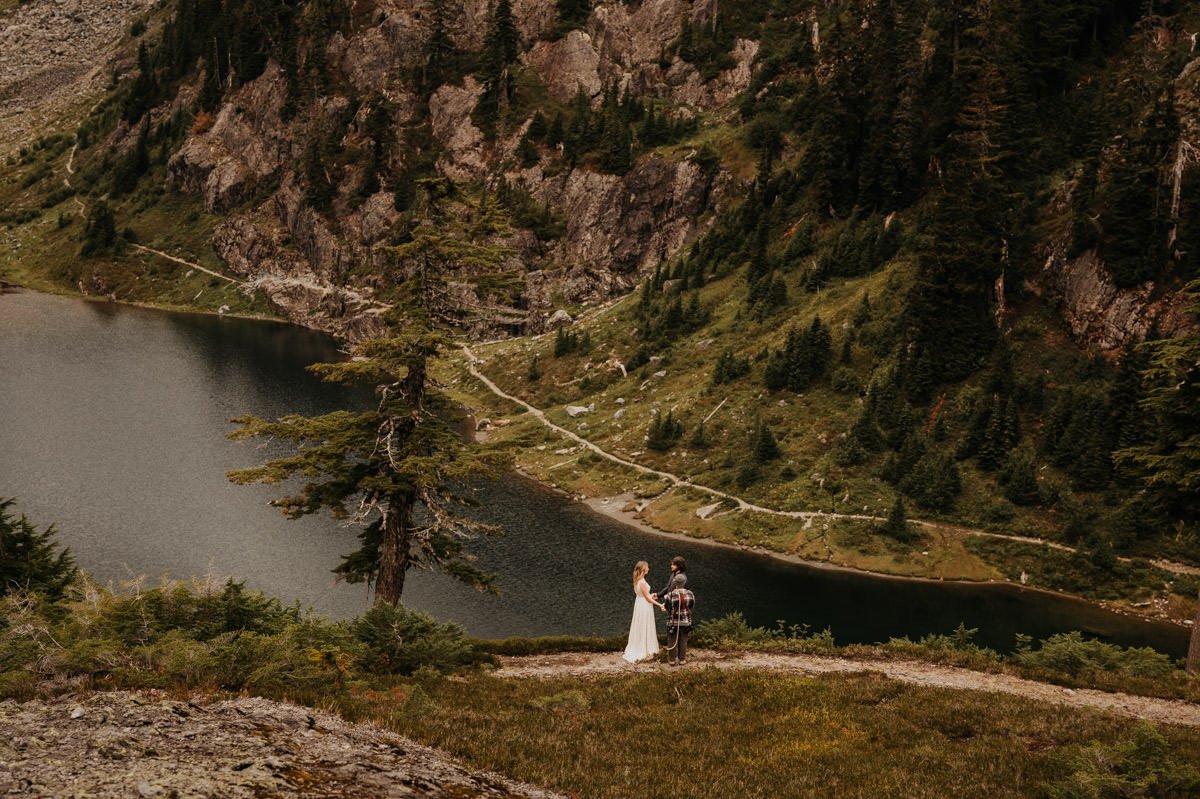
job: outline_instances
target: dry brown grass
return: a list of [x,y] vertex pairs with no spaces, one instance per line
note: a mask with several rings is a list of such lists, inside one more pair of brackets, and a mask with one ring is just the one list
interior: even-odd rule
[[[1069,774],[1064,756],[1094,741],[1112,745],[1133,736],[1136,723],[1095,713],[1048,706],[1013,697],[908,686],[869,674],[810,678],[760,672],[721,672],[711,669],[599,679],[508,680],[486,677],[425,683],[402,704],[356,700],[347,708],[353,714],[373,717],[404,733],[481,766],[578,796],[598,799],[649,796],[677,799],[776,797],[1022,797],[1039,794],[1039,786]],[[1176,763],[1200,762],[1200,731],[1164,729]]]

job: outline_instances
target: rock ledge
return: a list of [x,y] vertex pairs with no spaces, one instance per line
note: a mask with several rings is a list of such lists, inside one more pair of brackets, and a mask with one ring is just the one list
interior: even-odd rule
[[437,751],[366,724],[350,724],[332,714],[254,697],[212,702],[168,700],[160,694],[112,693],[0,704],[0,796],[121,798],[128,797],[420,797],[561,799],[559,795],[492,774],[471,772]]

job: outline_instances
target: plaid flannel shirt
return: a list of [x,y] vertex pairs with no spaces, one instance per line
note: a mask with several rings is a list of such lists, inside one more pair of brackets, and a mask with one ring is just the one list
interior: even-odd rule
[[668,628],[686,627],[690,628],[692,624],[692,610],[694,603],[694,597],[691,591],[684,588],[675,588],[660,599],[667,606],[668,618],[667,624]]

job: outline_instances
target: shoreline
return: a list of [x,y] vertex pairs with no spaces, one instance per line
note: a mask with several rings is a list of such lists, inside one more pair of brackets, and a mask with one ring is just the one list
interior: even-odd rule
[[1021,585],[1008,580],[989,580],[951,579],[892,574],[822,561],[816,561],[762,547],[735,544],[708,537],[699,537],[663,530],[621,508],[625,503],[635,498],[630,491],[608,497],[582,497],[541,481],[523,469],[516,467],[512,473],[544,489],[582,505],[596,513],[641,533],[707,547],[740,552],[781,562],[793,566],[818,570],[851,574],[894,581],[952,586],[990,588],[1007,591],[1028,592],[1075,602],[1127,618],[1153,624],[1166,624],[1183,631],[1192,629],[1186,622],[1168,617],[1146,615],[1123,607],[1115,607],[1102,601],[1094,601],[1077,595],[1037,586]]
[[190,314],[293,325],[317,332],[326,332],[302,325],[282,317],[232,311],[223,313],[191,306],[162,304],[145,301],[114,299],[105,296],[82,294],[75,290],[54,285],[45,289],[31,287],[0,278],[0,292],[9,293],[29,292],[101,304],[110,304],[174,314]]

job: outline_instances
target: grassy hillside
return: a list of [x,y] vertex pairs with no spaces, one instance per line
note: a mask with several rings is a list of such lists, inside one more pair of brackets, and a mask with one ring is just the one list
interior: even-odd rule
[[[262,297],[236,289],[231,283],[131,246],[136,244],[163,252],[223,274],[224,266],[211,249],[212,232],[221,219],[204,211],[200,197],[165,190],[165,163],[185,134],[192,115],[178,115],[155,126],[154,135],[141,142],[125,125],[118,134],[124,86],[115,81],[96,103],[82,104],[66,121],[68,129],[52,131],[0,162],[0,278],[43,291],[74,293],[172,308],[215,312],[224,306],[234,313],[266,316],[270,311]],[[118,63],[132,56],[143,39],[152,37],[166,14],[161,8],[145,20],[137,20],[111,57]],[[111,211],[111,224],[96,225],[94,215],[100,205]]]
[[[872,276],[835,283],[819,293],[802,293],[797,302],[764,321],[742,315],[745,281],[737,274],[715,280],[697,291],[709,323],[653,348],[650,360],[622,376],[619,364],[633,363],[647,346],[640,336],[637,296],[582,318],[569,333],[587,344],[587,352],[563,353],[561,334],[473,346],[481,371],[507,392],[545,411],[548,419],[624,459],[672,473],[771,509],[875,516],[879,521],[826,518],[795,520],[735,510],[727,501],[712,519],[699,519],[694,511],[717,501],[714,497],[647,477],[586,451],[494,396],[456,365],[450,383],[458,396],[497,426],[487,434],[493,443],[516,446],[518,464],[535,476],[579,496],[608,497],[631,492],[630,507],[642,507],[638,516],[659,528],[887,573],[949,578],[1018,580],[1023,571],[1031,584],[1111,600],[1167,602],[1173,616],[1188,617],[1199,583],[1140,562],[1106,562],[1082,542],[1086,535],[1064,530],[1075,507],[1096,509],[1088,528],[1110,522],[1116,510],[1115,493],[1073,490],[1067,473],[1042,459],[1038,465],[1038,500],[1023,506],[1006,499],[999,474],[980,469],[969,459],[954,461],[963,489],[948,508],[923,508],[881,475],[894,451],[884,446],[857,463],[839,462],[839,452],[868,401],[864,395],[879,365],[862,341],[899,312],[899,292],[911,267],[899,260]],[[806,327],[817,314],[835,331],[834,350],[851,337],[850,359],[837,358],[834,374],[801,393],[768,390],[763,383],[764,353],[780,349],[790,324]],[[1009,344],[1018,372],[1051,382],[1096,369],[1094,361],[1073,345],[1049,313],[1030,300]],[[968,380],[945,385],[930,405],[914,408],[922,429],[940,426],[938,447],[952,454],[968,433],[989,375],[985,369]],[[908,501],[911,516],[947,523],[943,528],[912,527],[911,540],[882,534],[882,521],[898,497]],[[990,541],[954,531],[954,525],[1084,546],[1076,555],[1032,544]],[[750,372],[727,383],[713,384],[713,370],[723,351],[749,358]],[[652,425],[668,413],[683,430],[662,452],[647,446]],[[761,463],[755,456],[755,435],[763,423],[773,432],[780,454]],[[1028,419],[1022,433],[1037,442],[1042,419]],[[865,296],[871,297],[869,319],[860,316]],[[566,407],[593,408],[572,418]]]

